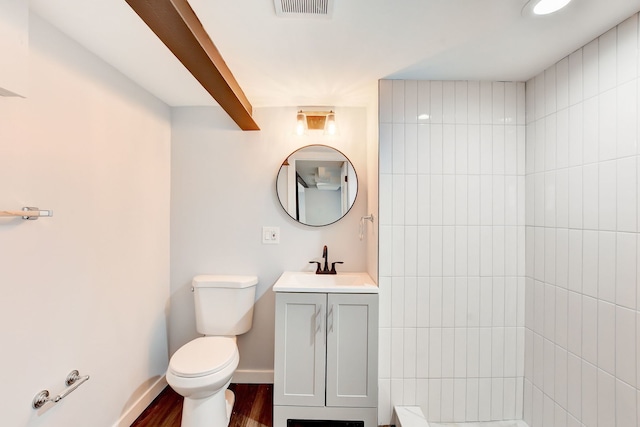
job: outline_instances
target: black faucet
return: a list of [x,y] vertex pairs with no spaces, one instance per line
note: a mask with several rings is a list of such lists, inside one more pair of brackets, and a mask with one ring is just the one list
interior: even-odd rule
[[315,261],[309,261],[309,263],[313,263],[317,264],[316,274],[337,274],[335,267],[335,264],[343,264],[343,262],[335,262],[331,263],[331,270],[329,270],[328,263],[328,249],[326,245],[323,248],[323,252],[322,256],[324,259],[324,267],[325,268],[321,269],[321,262]]

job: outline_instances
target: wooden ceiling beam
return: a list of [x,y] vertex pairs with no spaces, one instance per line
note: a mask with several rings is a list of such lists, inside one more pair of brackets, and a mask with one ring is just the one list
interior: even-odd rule
[[243,130],[260,130],[252,116],[252,107],[224,60],[207,33],[187,0],[125,0],[142,19],[237,124]]

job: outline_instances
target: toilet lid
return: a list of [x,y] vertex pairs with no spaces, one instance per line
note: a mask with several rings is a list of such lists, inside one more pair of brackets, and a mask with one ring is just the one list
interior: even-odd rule
[[232,362],[237,351],[236,340],[231,337],[202,337],[191,341],[180,348],[170,359],[169,367],[174,374],[184,377],[196,377],[208,375],[224,369]]

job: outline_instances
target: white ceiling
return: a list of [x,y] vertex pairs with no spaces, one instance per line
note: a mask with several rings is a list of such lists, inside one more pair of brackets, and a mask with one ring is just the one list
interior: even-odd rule
[[[301,19],[276,17],[273,0],[190,0],[190,3],[253,106],[294,106],[311,105],[358,106],[375,105],[378,79],[413,79],[525,81],[640,10],[640,0],[573,0],[565,10],[545,17],[522,16],[521,11],[527,0],[335,0],[332,19]],[[213,100],[123,0],[30,0],[30,9],[171,106],[200,105],[217,105]]]

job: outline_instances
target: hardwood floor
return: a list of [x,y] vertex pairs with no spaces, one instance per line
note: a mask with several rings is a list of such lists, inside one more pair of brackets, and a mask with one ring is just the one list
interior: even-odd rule
[[[229,427],[272,427],[272,414],[273,386],[269,384],[231,384],[230,388],[235,394],[236,398],[230,422]],[[166,387],[150,405],[145,410],[130,427],[180,427],[182,411],[182,397],[173,391],[170,387]]]

